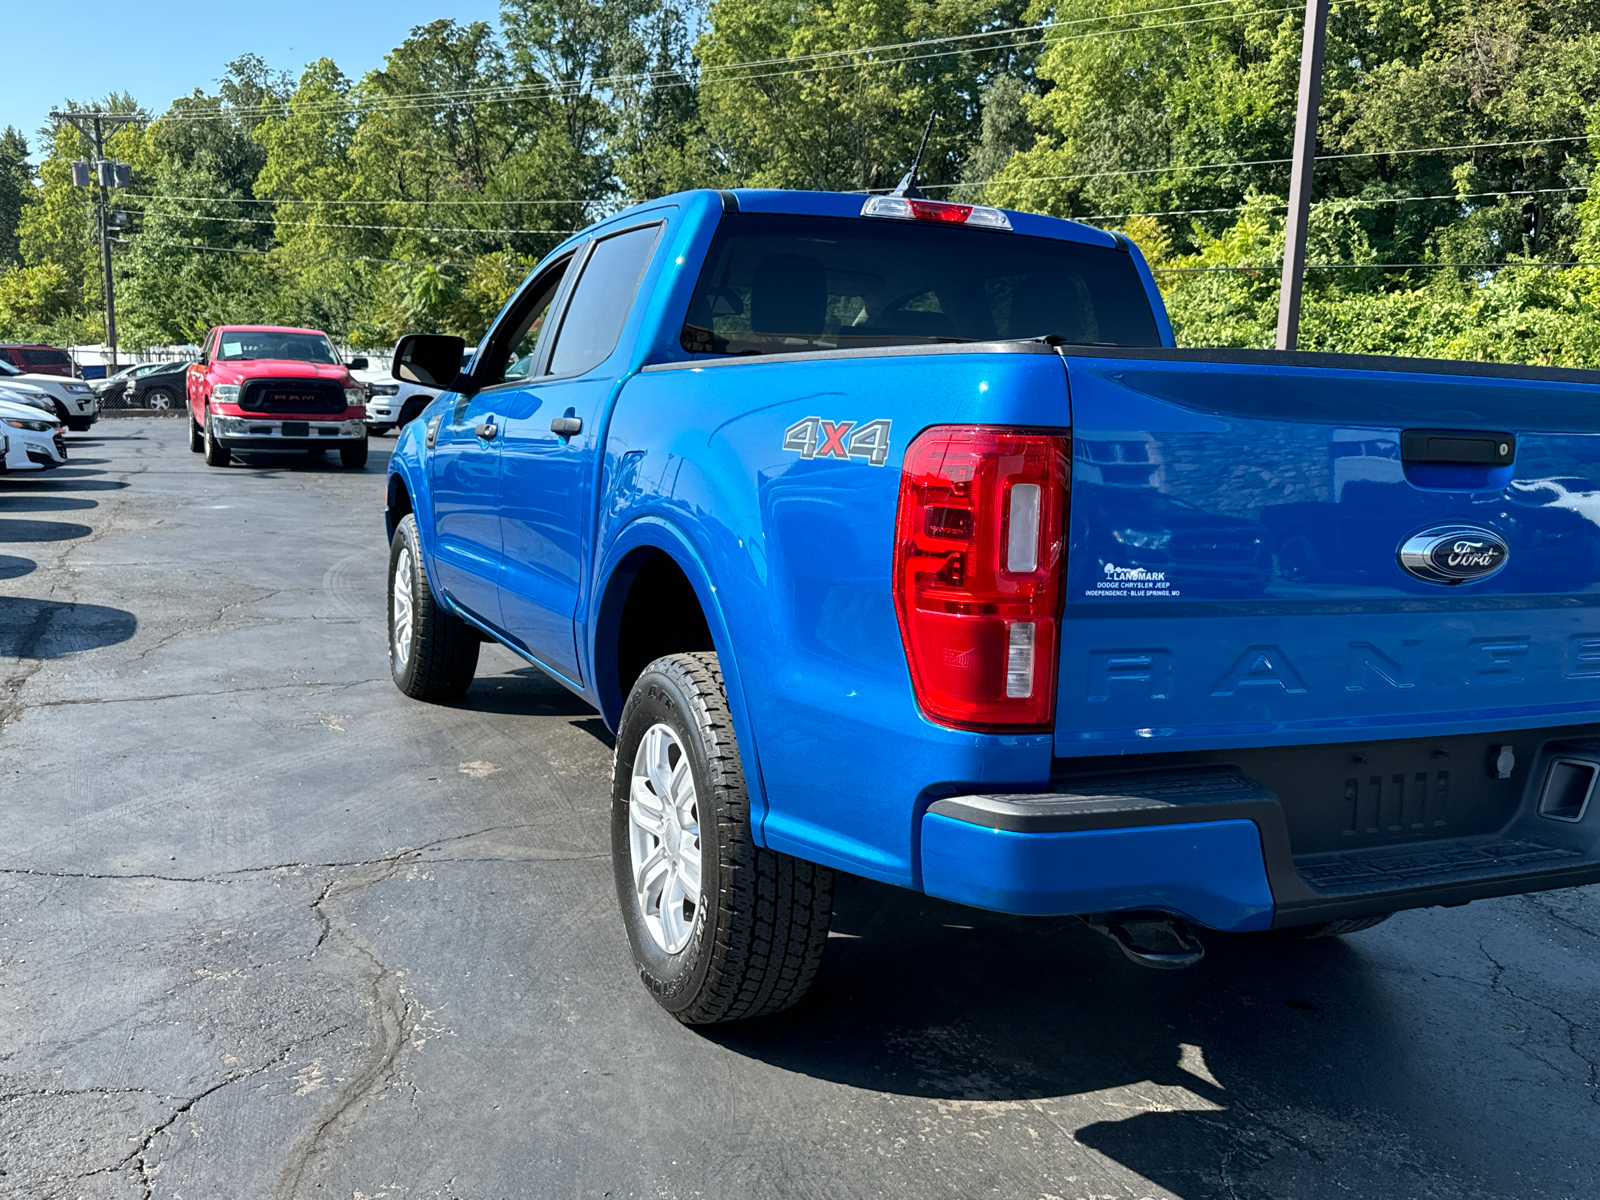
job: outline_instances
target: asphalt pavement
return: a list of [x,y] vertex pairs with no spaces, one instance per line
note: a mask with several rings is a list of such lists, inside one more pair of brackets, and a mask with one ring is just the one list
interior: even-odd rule
[[384,651],[383,439],[364,472],[302,457],[257,457],[207,470],[177,420],[114,419],[71,439],[67,468],[0,482],[0,1197],[54,1198],[617,1198],[1015,1200],[1279,1200],[1600,1197],[1600,892],[1589,888],[1404,914],[1365,934],[1307,944],[1210,937],[1206,962],[1184,973],[1141,970],[1077,921],[1004,918],[845,878],[823,975],[803,1005],[769,1020],[710,1030],[685,1029],[657,1008],[634,978],[613,892],[607,825],[611,739],[595,713],[506,651],[488,649],[466,701],[442,708],[405,700],[389,682]]

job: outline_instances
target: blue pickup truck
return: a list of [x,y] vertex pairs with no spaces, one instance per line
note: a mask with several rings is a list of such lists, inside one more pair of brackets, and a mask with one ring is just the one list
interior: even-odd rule
[[814,979],[829,932],[834,870],[1005,913],[1081,915],[1144,965],[1182,967],[1202,954],[1197,929],[1280,937],[1353,932],[1398,910],[1600,881],[1600,406],[1600,374],[1551,369],[1301,353],[1177,349],[1149,268],[1125,238],[1059,219],[906,197],[744,190],[688,192],[625,210],[551,252],[507,304],[463,372],[461,339],[415,334],[396,348],[395,376],[444,391],[402,434],[389,466],[390,658],[396,685],[415,699],[455,698],[471,685],[481,642],[498,640],[596,707],[616,738],[611,834],[618,896],[640,976],[664,1008],[689,1024],[753,1017],[792,1004]]

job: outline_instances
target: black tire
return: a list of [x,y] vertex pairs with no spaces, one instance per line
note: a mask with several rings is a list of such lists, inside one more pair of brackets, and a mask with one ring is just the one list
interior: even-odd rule
[[[396,686],[409,697],[427,702],[458,698],[470,686],[476,670],[481,642],[476,630],[444,608],[432,595],[422,559],[415,518],[409,512],[400,520],[391,543],[388,573],[388,637],[391,674]],[[395,591],[403,556],[407,556],[411,622],[403,649],[398,643]]]
[[[715,653],[674,654],[651,662],[635,682],[622,714],[614,762],[612,836],[614,871],[620,904],[640,978],[659,1004],[684,1024],[700,1025],[765,1016],[796,1004],[813,982],[827,945],[835,883],[830,869],[753,845],[748,794]],[[689,764],[700,865],[699,901],[684,900],[687,942],[673,954],[652,933],[634,882],[630,820],[635,763],[648,732],[664,724]]]
[[176,407],[177,401],[176,394],[166,387],[157,387],[149,390],[145,397],[145,406],[153,410],[164,411]]
[[361,469],[365,467],[368,457],[368,443],[365,438],[358,442],[345,444],[340,447],[340,459],[343,466],[348,469]]
[[93,423],[92,419],[78,419],[67,422],[68,429],[72,432],[82,433],[89,431]]
[[1300,926],[1292,926],[1265,931],[1260,935],[1276,940],[1299,941],[1320,938],[1342,936],[1372,928],[1388,920],[1394,914],[1386,913],[1365,917],[1330,921]]
[[53,401],[59,423],[70,426],[71,417],[65,405],[59,400]]
[[191,411],[188,418],[189,426],[189,448],[191,452],[198,453],[202,452],[205,447],[204,435],[201,428],[195,420]]
[[231,454],[228,448],[213,435],[209,421],[205,424],[203,445],[205,464],[210,467],[228,467],[231,461]]

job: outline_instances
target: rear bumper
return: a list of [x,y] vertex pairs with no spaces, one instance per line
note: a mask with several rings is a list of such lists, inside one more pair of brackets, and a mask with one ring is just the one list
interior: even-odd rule
[[981,908],[1025,915],[1044,915],[1157,909],[1175,912],[1206,927],[1239,931],[1266,929],[1272,924],[1273,899],[1264,866],[1256,825],[1247,820],[1223,820],[1140,827],[1050,832],[1022,832],[995,828],[931,811],[922,825],[924,891],[932,895]]
[[1600,767],[1600,742],[1551,738],[1518,769],[1520,796],[1499,828],[1484,829],[1481,822],[1459,837],[1440,837],[1432,828],[1377,844],[1317,845],[1298,855],[1290,837],[1293,825],[1284,799],[1235,767],[1205,765],[1064,779],[1052,791],[1029,794],[952,796],[933,801],[921,821],[922,885],[928,894],[982,908],[1026,915],[1158,910],[1219,930],[1242,931],[1306,924],[1600,882],[1600,791],[1579,821],[1541,816],[1540,804],[1553,759],[1585,758]]

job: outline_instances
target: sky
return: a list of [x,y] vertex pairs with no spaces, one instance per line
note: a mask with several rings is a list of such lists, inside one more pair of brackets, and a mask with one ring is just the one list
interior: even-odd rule
[[162,113],[173,99],[199,88],[213,93],[226,63],[249,51],[259,55],[275,70],[285,70],[297,77],[307,63],[329,56],[353,79],[382,64],[385,54],[405,39],[411,28],[445,16],[464,24],[478,19],[498,24],[498,0],[269,0],[265,3],[217,3],[213,0],[77,0],[69,12],[35,0],[5,0],[3,6],[7,49],[0,75],[0,129],[13,124],[26,135],[38,161],[38,129],[48,122],[48,112],[70,98],[86,103],[114,91],[131,93],[153,117]]

